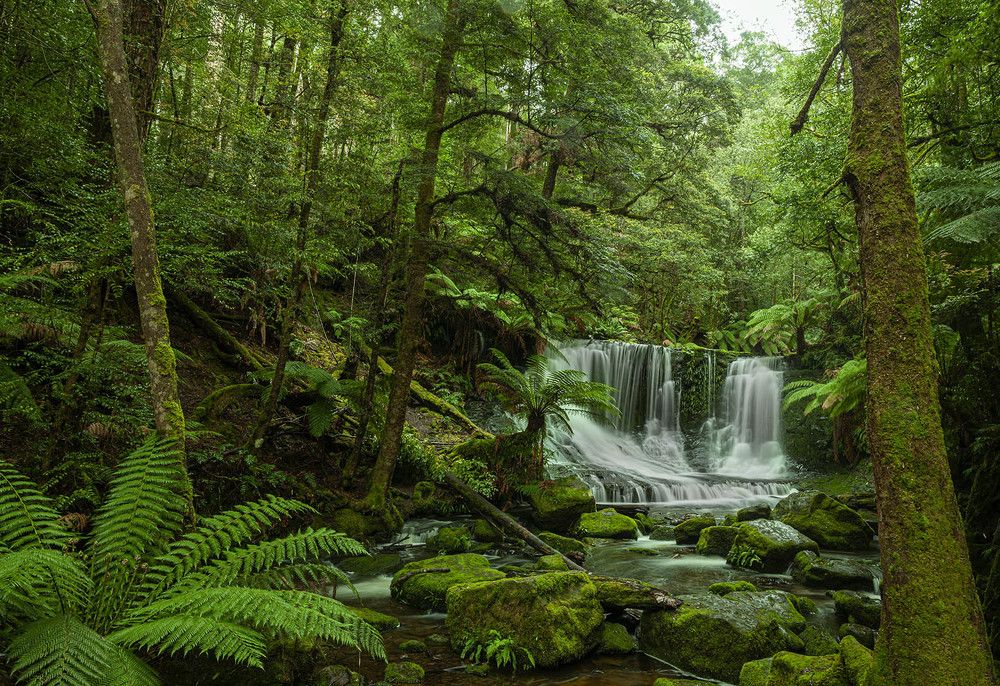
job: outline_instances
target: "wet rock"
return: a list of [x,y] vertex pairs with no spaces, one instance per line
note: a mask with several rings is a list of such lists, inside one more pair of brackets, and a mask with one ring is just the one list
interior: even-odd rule
[[342,665],[328,665],[316,669],[312,678],[312,683],[316,686],[363,686],[365,681],[362,675],[351,670],[347,667]]
[[819,491],[802,491],[788,496],[776,504],[772,514],[774,518],[791,526],[818,543],[820,547],[837,550],[864,550],[869,547],[873,536],[873,530],[858,513],[837,500]]
[[553,572],[534,576],[452,586],[447,595],[447,624],[453,648],[460,651],[469,639],[482,643],[489,643],[491,629],[512,640],[515,646],[530,650],[538,667],[551,667],[575,661],[589,653],[598,643],[604,612],[598,601],[596,587],[585,573]]
[[779,652],[770,659],[747,663],[740,672],[739,686],[853,686],[848,680],[846,671],[839,654],[816,656],[802,655],[790,652]]
[[374,555],[344,559],[336,562],[337,567],[344,571],[353,573],[363,576],[378,576],[392,573],[399,569],[403,564],[401,556],[395,553],[379,553]]
[[[446,607],[446,593],[453,585],[503,578],[504,572],[490,568],[489,560],[481,555],[469,553],[465,554],[442,556],[409,563],[399,570],[394,576],[390,586],[392,597],[412,606],[427,610],[445,611]],[[449,571],[424,571],[437,569]]]
[[811,599],[807,597],[793,594],[789,594],[789,600],[800,613],[805,616],[812,616],[816,614],[818,610],[816,603]]
[[682,544],[692,544],[698,541],[701,531],[716,524],[715,518],[708,515],[699,515],[684,520],[674,526],[674,536],[677,543]]
[[736,520],[742,522],[760,519],[769,519],[771,516],[771,508],[767,503],[762,503],[742,508],[736,512]]
[[537,535],[545,543],[561,553],[566,554],[576,552],[586,554],[588,546],[581,541],[571,538],[550,532],[542,532]]
[[874,649],[877,637],[877,631],[861,624],[853,623],[845,623],[840,626],[838,632],[842,639],[844,638],[851,637],[858,641],[859,644],[869,649]]
[[461,527],[441,527],[434,535],[427,539],[426,545],[431,549],[442,554],[455,554],[468,552],[471,546],[471,535],[468,529]]
[[751,592],[737,591],[721,597],[710,593],[679,597],[684,603],[677,611],[652,611],[643,613],[639,634],[640,648],[683,669],[705,676],[730,681],[737,681],[742,663],[767,657],[782,650],[801,648],[803,642],[794,634],[805,629],[805,620],[792,604],[786,593],[779,591]]
[[792,575],[795,580],[807,586],[839,590],[845,589],[870,590],[873,586],[873,574],[870,568],[859,562],[847,560],[827,559],[820,557],[815,551],[804,551],[797,554],[792,564]]
[[713,593],[720,596],[724,596],[731,592],[740,591],[748,591],[752,592],[758,590],[756,586],[750,582],[742,581],[720,582],[714,583],[708,587],[709,592]]
[[636,640],[628,631],[625,626],[612,622],[604,622],[601,627],[597,650],[600,654],[617,655],[622,655],[629,654],[635,651],[637,646]]
[[818,551],[818,545],[792,527],[779,521],[761,519],[744,523],[739,526],[739,531],[726,561],[732,565],[763,570],[767,572],[784,572],[797,554],[804,550]]
[[874,659],[872,651],[862,645],[852,636],[847,636],[842,639],[839,646],[843,664],[851,684],[862,686],[868,683],[869,674],[873,667]]
[[391,504],[378,514],[366,513],[350,508],[342,508],[334,511],[330,518],[330,527],[343,533],[352,538],[364,541],[383,540],[402,530],[403,521],[397,510]]
[[645,512],[638,511],[634,513],[633,517],[636,521],[642,534],[648,534],[660,523]]
[[539,570],[552,571],[568,571],[568,567],[562,555],[558,554],[542,556],[536,563],[536,568]]
[[427,653],[427,645],[422,641],[415,639],[410,639],[400,643],[399,648],[403,653],[412,654]]
[[350,607],[349,609],[360,618],[380,631],[383,632],[399,628],[401,622],[395,617],[367,608]]
[[524,488],[532,510],[532,517],[543,528],[562,533],[569,531],[583,514],[595,512],[596,502],[589,488],[576,477],[569,477],[550,482],[542,482],[537,485]]
[[703,555],[715,555],[726,556],[731,548],[739,531],[738,527],[726,526],[710,526],[701,530],[699,538],[696,546],[696,552]]
[[835,605],[835,609],[837,616],[851,623],[857,623],[878,630],[881,620],[881,602],[877,599],[855,591],[835,591],[832,595]]
[[417,663],[403,661],[405,662],[392,663],[388,664],[385,669],[384,678],[385,682],[392,684],[417,684],[422,683],[425,675],[424,669]]
[[476,541],[488,543],[496,543],[501,542],[504,538],[504,533],[491,523],[484,519],[479,518],[471,521],[468,528],[471,532],[472,536]]
[[580,517],[573,531],[575,535],[584,537],[608,539],[637,539],[639,534],[637,522],[630,517],[617,513],[613,508],[607,508],[597,512],[584,513]]
[[673,526],[665,525],[656,525],[649,533],[650,540],[667,541],[675,540],[675,531]]
[[741,668],[738,682],[739,686],[768,686],[768,682],[771,668],[772,658],[768,657],[763,659],[755,660],[745,663]]
[[591,578],[596,588],[598,600],[606,612],[621,612],[627,609],[638,609],[643,610],[662,609],[666,593],[646,582],[634,579],[614,577],[601,577],[595,576]]
[[798,635],[803,641],[803,652],[808,655],[815,655],[813,656],[833,654],[839,652],[839,646],[837,638],[830,633],[817,627],[809,625]]

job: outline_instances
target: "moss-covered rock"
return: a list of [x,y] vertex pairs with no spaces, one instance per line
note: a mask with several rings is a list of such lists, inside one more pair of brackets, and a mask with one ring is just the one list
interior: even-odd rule
[[[792,527],[779,521],[760,519],[741,524],[727,560],[731,564],[738,566],[752,566],[768,572],[784,572],[797,554],[804,550],[818,551],[818,545]],[[745,564],[736,553],[746,550],[751,551],[760,561],[751,565]]]
[[877,638],[877,632],[876,630],[858,623],[845,623],[840,626],[838,632],[842,639],[849,637],[853,638],[858,641],[861,645],[869,649],[874,649]]
[[863,550],[869,547],[873,537],[873,531],[858,513],[837,500],[819,491],[801,491],[788,496],[777,503],[772,514],[774,518],[793,527],[818,543],[820,547],[838,550]]
[[855,686],[867,686],[869,674],[873,667],[874,659],[872,651],[863,646],[854,637],[848,636],[840,641],[839,650],[849,682]]
[[636,640],[628,631],[625,626],[612,622],[605,622],[601,626],[598,642],[598,651],[600,654],[619,655],[630,654],[636,650]]
[[738,591],[746,591],[751,592],[759,590],[754,584],[748,581],[741,580],[739,581],[721,582],[713,583],[708,588],[709,592],[713,593],[720,596],[724,596],[730,593]]
[[660,523],[645,512],[638,511],[634,513],[633,517],[636,521],[642,534],[648,534]]
[[568,567],[565,560],[561,554],[555,554],[543,556],[536,561],[536,568],[540,570],[551,571],[567,571]]
[[487,543],[497,543],[503,541],[504,535],[502,531],[485,519],[479,518],[471,521],[468,526],[473,538],[477,541]]
[[384,676],[384,681],[390,684],[419,684],[423,681],[425,674],[423,667],[416,663],[403,661],[405,662],[391,663],[386,666]]
[[538,667],[550,667],[575,661],[587,654],[597,645],[604,613],[597,599],[597,589],[585,573],[554,572],[532,576],[453,586],[447,593],[447,624],[453,647],[459,651],[469,639],[484,643],[489,642],[491,629],[512,640],[516,646],[530,651]]
[[730,681],[738,680],[741,665],[749,661],[768,657],[779,651],[802,646],[795,633],[805,628],[805,621],[789,600],[788,594],[778,591],[734,592],[721,597],[714,594],[703,594],[679,597],[684,603],[677,611],[650,611],[643,614],[640,625],[640,648],[683,669],[705,676]]
[[635,520],[630,517],[620,514],[610,507],[597,512],[584,513],[580,517],[573,530],[574,535],[583,537],[609,539],[637,539],[639,534],[638,526]]
[[851,686],[839,654],[816,656],[802,655],[790,652],[780,652],[772,657],[767,683],[767,686]]
[[880,626],[881,620],[881,604],[879,600],[870,596],[854,591],[835,591],[832,595],[835,605],[835,610],[838,617],[849,622],[861,624],[877,630]]
[[771,507],[765,503],[761,503],[739,509],[736,514],[736,520],[742,522],[760,519],[769,519],[771,516]]
[[[394,576],[390,586],[391,595],[402,602],[422,609],[442,611],[446,610],[446,594],[449,588],[457,584],[465,584],[503,578],[504,572],[490,568],[489,561],[482,555],[468,553],[456,555],[441,556],[409,563],[399,570]],[[430,572],[423,570],[447,569],[447,572],[442,571]]]
[[586,553],[589,548],[585,543],[576,539],[549,532],[542,532],[537,535],[542,541],[561,553],[566,554],[573,552]]
[[395,507],[388,503],[386,507],[379,513],[369,513],[350,508],[342,508],[334,511],[330,518],[330,527],[345,534],[350,537],[361,541],[383,540],[402,530],[403,521]]
[[789,594],[789,600],[798,611],[804,616],[811,616],[816,614],[818,610],[816,603],[811,599],[807,597],[793,594]]
[[383,632],[399,628],[401,622],[396,617],[367,608],[351,607],[349,609],[360,618],[380,631]]
[[709,515],[700,515],[683,520],[674,526],[674,536],[677,543],[682,544],[692,544],[698,541],[701,531],[716,524],[715,518]]
[[598,600],[606,612],[620,612],[626,609],[656,609],[660,607],[656,599],[657,595],[664,593],[647,582],[634,579],[615,577],[603,577],[595,576],[591,578],[596,588]]
[[738,682],[739,686],[768,686],[768,682],[770,673],[772,658],[768,657],[763,659],[755,660],[745,663],[741,668]]
[[593,513],[596,509],[596,502],[589,488],[582,481],[575,477],[567,477],[551,482],[544,482],[524,489],[532,509],[532,517],[543,528],[562,533],[568,532],[583,513]]
[[673,526],[665,525],[656,525],[649,533],[650,540],[667,541],[675,540],[675,532]]
[[410,639],[400,643],[399,648],[403,653],[414,654],[423,653],[427,653],[427,646],[424,642],[417,639]]
[[839,649],[838,639],[830,633],[818,627],[810,625],[805,628],[799,635],[803,642],[803,652],[807,655],[827,655],[837,653]]
[[403,564],[401,556],[395,553],[379,553],[373,555],[344,559],[336,562],[337,567],[344,571],[354,573],[360,576],[378,576],[392,573],[399,569]]
[[364,686],[365,682],[364,676],[354,671],[343,665],[327,665],[317,668],[313,673],[311,683],[317,686]]
[[426,543],[429,548],[442,554],[455,554],[468,552],[472,544],[471,535],[468,529],[461,527],[441,527],[434,535],[427,539]]
[[722,526],[710,526],[701,530],[696,547],[696,552],[703,555],[714,555],[727,556],[734,542],[739,531],[738,527]]
[[840,590],[846,589],[867,590],[873,588],[873,573],[867,566],[859,562],[848,560],[827,559],[820,557],[815,551],[802,551],[794,558],[792,566],[792,575],[795,580],[807,586]]

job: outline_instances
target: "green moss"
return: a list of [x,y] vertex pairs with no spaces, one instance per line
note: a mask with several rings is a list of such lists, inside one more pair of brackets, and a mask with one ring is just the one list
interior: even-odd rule
[[337,567],[344,571],[351,572],[361,576],[378,576],[395,572],[402,566],[402,559],[398,553],[379,553],[374,555],[344,559],[336,562]]
[[649,533],[650,540],[670,541],[675,540],[675,532],[673,526],[663,525],[657,525]]
[[[443,556],[408,563],[394,575],[390,588],[392,597],[413,606],[424,609],[442,611],[446,610],[446,596],[448,589],[455,585],[503,578],[504,574],[498,570],[491,569],[487,558],[480,555],[468,553],[455,555]],[[410,572],[432,569],[447,569],[447,572],[420,573],[410,576]]]
[[859,514],[834,498],[818,491],[803,491],[787,496],[776,505],[772,514],[774,518],[786,523],[818,543],[820,547],[838,550],[864,550],[869,547],[873,536],[872,530]]
[[839,654],[816,656],[801,655],[790,652],[779,652],[772,657],[767,686],[852,686],[847,679],[847,675]]
[[573,552],[585,553],[589,550],[589,546],[582,542],[576,539],[563,536],[550,532],[542,532],[537,535],[541,540],[554,549],[561,553],[566,554]]
[[477,541],[489,543],[496,543],[501,541],[505,538],[503,532],[485,519],[474,519],[469,526],[469,530],[471,531],[473,538]]
[[674,536],[677,543],[682,544],[692,544],[698,541],[701,531],[716,524],[715,518],[709,515],[702,515],[689,518],[675,525],[674,530]]
[[596,508],[595,500],[589,488],[581,481],[573,476],[550,482],[544,482],[523,489],[532,508],[532,517],[543,528],[559,532],[567,532],[583,513],[593,513]]
[[803,652],[808,655],[827,655],[839,652],[839,645],[837,639],[833,635],[826,631],[815,626],[809,625],[799,635],[803,642]]
[[746,662],[741,668],[739,676],[739,686],[768,686],[772,660],[769,656],[768,658]]
[[471,546],[471,535],[467,528],[461,527],[442,527],[432,536],[427,541],[427,545],[430,549],[443,554],[455,554],[467,552]]
[[350,611],[381,632],[399,628],[400,622],[397,618],[368,608],[350,607]]
[[713,593],[720,596],[724,596],[731,592],[742,591],[747,591],[751,592],[759,590],[755,585],[748,581],[733,581],[731,582],[719,582],[711,584],[708,588],[709,592]]
[[489,642],[489,631],[494,630],[513,641],[515,645],[530,650],[538,667],[556,666],[580,659],[596,646],[604,613],[598,601],[596,588],[585,573],[553,572],[532,576],[453,586],[447,593],[447,624],[453,647],[459,651],[469,639],[482,643]]
[[696,552],[703,555],[714,555],[727,556],[739,531],[739,528],[728,526],[710,526],[701,530],[696,548]]
[[567,571],[568,567],[562,555],[560,554],[555,554],[543,556],[536,561],[536,568],[540,570],[553,571]]
[[[777,521],[760,519],[741,524],[732,549],[751,550],[760,558],[761,569],[770,572],[784,572],[798,552],[805,550],[818,551],[818,545],[813,541],[786,524]],[[739,561],[730,556],[729,563],[736,565]]]
[[771,516],[771,507],[765,503],[754,505],[742,508],[736,512],[736,520],[741,522],[746,521],[752,521],[758,519],[769,519]]
[[425,671],[419,664],[412,662],[401,662],[397,663],[391,663],[386,666],[384,677],[385,682],[392,684],[417,684],[422,683],[425,675]]
[[862,645],[853,636],[847,636],[840,641],[839,650],[844,667],[850,683],[854,686],[868,686],[869,676],[873,668],[874,660],[872,651]]
[[800,613],[805,616],[811,616],[816,614],[818,610],[815,602],[810,598],[793,594],[789,594],[789,600]]
[[649,534],[658,523],[657,521],[646,513],[641,511],[635,513],[633,517],[636,521],[642,534]]
[[410,654],[427,653],[427,647],[424,642],[416,639],[410,639],[400,643],[399,650],[405,653]]
[[620,612],[626,609],[656,609],[657,605],[653,596],[659,590],[647,582],[616,577],[603,577],[593,576],[592,580],[596,588],[598,600],[605,610],[609,612]]
[[635,520],[627,516],[618,513],[609,507],[598,512],[585,513],[581,515],[573,531],[574,535],[595,538],[628,539],[637,539],[639,534],[638,526]]
[[872,572],[868,567],[861,563],[849,560],[829,560],[822,558],[816,553],[812,551],[802,551],[796,555],[792,565],[792,575],[795,580],[804,585],[819,588],[868,590],[873,587],[873,577]]
[[598,652],[602,654],[617,655],[622,655],[631,653],[636,650],[636,640],[623,625],[611,622],[604,622],[601,627],[600,634],[598,641]]
[[844,623],[839,627],[838,632],[842,639],[849,637],[853,638],[866,648],[874,649],[877,638],[877,631],[869,627],[856,623]]
[[835,610],[839,618],[864,625],[877,630],[881,622],[881,603],[876,599],[854,591],[837,591],[832,594],[835,605]]

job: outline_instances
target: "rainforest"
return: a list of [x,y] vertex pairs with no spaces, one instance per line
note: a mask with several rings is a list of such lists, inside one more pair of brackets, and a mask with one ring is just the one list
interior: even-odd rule
[[1000,642],[1000,3],[980,0],[0,0],[0,686],[386,686],[547,686],[996,686]]

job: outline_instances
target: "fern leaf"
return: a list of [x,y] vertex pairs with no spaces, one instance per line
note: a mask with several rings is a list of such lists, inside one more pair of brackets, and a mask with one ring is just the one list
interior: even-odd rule
[[58,515],[52,507],[50,500],[40,492],[35,485],[6,461],[0,460],[0,547],[15,551],[28,547],[61,548],[69,534],[58,524]]
[[108,672],[113,661],[113,646],[97,633],[71,615],[56,615],[26,625],[9,644],[7,652],[12,674],[17,680],[30,686],[92,686],[99,683]]
[[113,650],[109,657],[109,669],[103,680],[99,682],[100,686],[159,686],[161,682],[154,670],[141,659],[127,649],[117,645],[112,644]]
[[27,548],[19,551],[0,554],[0,614],[9,614],[11,608],[19,610],[22,615],[35,616],[81,609],[87,605],[92,591],[92,582],[79,561],[57,550],[41,548]]
[[211,655],[219,660],[230,660],[262,669],[267,650],[263,635],[258,632],[235,623],[211,617],[192,615],[176,615],[134,625],[110,634],[108,640],[118,645],[129,648],[142,648],[161,655],[186,655],[192,652]]

